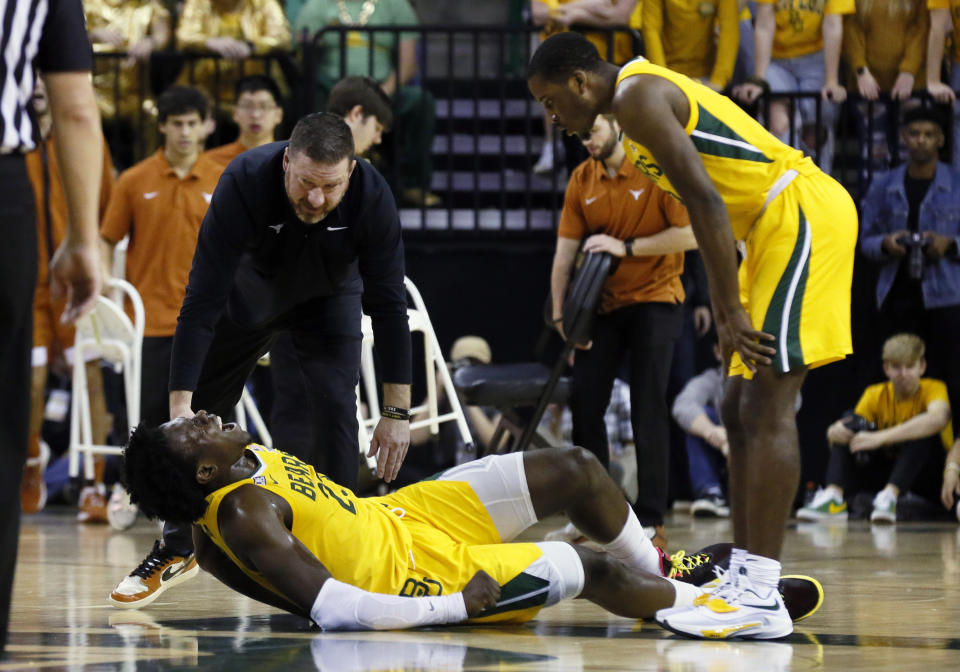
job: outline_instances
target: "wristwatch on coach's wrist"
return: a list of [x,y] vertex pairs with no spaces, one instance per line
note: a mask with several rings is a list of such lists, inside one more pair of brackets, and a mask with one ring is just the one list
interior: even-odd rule
[[633,255],[633,247],[634,239],[630,238],[624,241],[625,249],[625,256],[629,257]]

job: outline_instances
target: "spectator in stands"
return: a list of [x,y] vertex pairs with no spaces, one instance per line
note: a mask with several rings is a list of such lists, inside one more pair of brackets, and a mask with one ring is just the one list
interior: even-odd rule
[[153,155],[124,172],[117,180],[101,227],[106,259],[111,260],[113,247],[129,234],[125,275],[141,295],[145,309],[145,335],[142,351],[141,420],[162,423],[169,418],[168,381],[172,341],[201,223],[219,178],[222,167],[200,155],[207,130],[205,120],[209,105],[205,96],[195,89],[173,85],[158,98],[159,131],[164,138],[164,145]]
[[[939,103],[953,105],[953,129],[950,147],[953,166],[960,168],[960,152],[957,147],[960,140],[960,105],[956,104],[956,90],[960,89],[960,14],[956,10],[955,3],[950,0],[926,0],[929,11],[929,31],[926,58],[926,87],[929,94]],[[950,55],[945,54],[947,34],[953,31],[952,50]],[[942,82],[942,74],[945,64],[950,74],[950,84]],[[947,59],[946,65],[944,61],[945,55]]]
[[[928,22],[927,12],[923,4],[924,0],[859,0],[855,13],[844,16],[843,53],[849,69],[848,86],[864,100],[856,105],[858,126],[860,131],[862,160],[882,169],[888,168],[899,144],[897,140],[899,125],[896,113],[896,103],[909,99],[918,80],[923,63]],[[870,106],[869,102],[879,101],[882,96],[890,99]],[[872,126],[874,136],[867,138],[867,131]],[[873,122],[869,124],[866,118],[872,113]]]
[[[542,41],[554,34],[574,27],[581,29],[586,27],[607,28],[620,28],[627,26],[638,29],[642,20],[642,3],[634,0],[531,0],[531,18],[534,25],[544,27],[540,37]],[[623,64],[635,57],[631,36],[622,30],[612,34],[599,30],[583,33],[597,48],[602,57],[616,64]],[[547,174],[564,159],[554,156],[555,143],[554,128],[549,114],[544,114],[544,142],[540,156],[532,171],[537,174]],[[582,151],[576,138],[564,139],[565,154],[569,154],[568,167],[572,170],[583,158]]]
[[[810,98],[799,99],[796,106],[802,124],[798,139],[805,150],[817,154],[819,166],[829,173],[832,163],[834,135],[833,128],[837,115],[837,104],[845,101],[846,93],[838,78],[843,28],[843,15],[855,12],[854,0],[827,0],[823,2],[758,0],[755,29],[754,76],[736,88],[733,95],[747,103],[753,103],[765,92],[819,92],[824,102],[821,109],[822,129],[817,129],[817,101]],[[774,98],[770,106],[769,129],[784,142],[790,142],[793,108],[788,99]]]
[[755,3],[747,0],[738,0],[738,10],[739,40],[737,56],[732,83],[738,86],[754,73],[754,60],[755,38],[752,9],[755,9]]
[[861,489],[875,490],[880,484],[885,483],[873,499],[871,522],[896,522],[897,497],[910,489],[932,501],[937,501],[941,486],[939,473],[942,463],[941,451],[948,450],[953,442],[950,406],[945,385],[941,381],[922,377],[926,369],[924,341],[915,335],[903,333],[892,337],[884,343],[882,359],[887,382],[872,385],[864,391],[853,413],[833,423],[827,430],[830,452],[824,488],[820,489],[809,504],[798,511],[798,519],[807,521],[846,519],[848,515],[846,496]]
[[[394,158],[395,188],[399,189],[400,200],[408,205],[430,207],[438,206],[442,200],[431,189],[433,174],[432,148],[435,129],[435,102],[431,92],[411,82],[417,74],[417,49],[418,33],[413,31],[364,30],[377,27],[410,26],[418,23],[417,15],[407,0],[291,0],[285,9],[298,37],[305,31],[311,35],[331,25],[349,25],[358,29],[349,32],[327,31],[321,40],[323,50],[318,68],[318,87],[324,96],[335,82],[346,76],[368,76],[376,80],[392,100],[396,119],[395,132],[399,134],[397,154]],[[345,51],[341,50],[341,38],[347,40]],[[341,52],[346,54],[345,62],[341,62]]]
[[927,344],[931,376],[946,381],[951,399],[960,399],[960,357],[956,357],[956,341],[960,328],[960,257],[957,250],[960,237],[960,175],[949,165],[938,162],[938,152],[946,141],[935,109],[921,107],[906,112],[902,124],[903,142],[908,153],[908,162],[887,173],[876,176],[863,203],[861,249],[866,257],[878,265],[876,296],[880,317],[880,337],[907,330],[918,333]]
[[738,0],[706,0],[695,3],[680,3],[667,0],[646,0],[643,5],[643,33],[646,56],[650,61],[698,80],[716,91],[724,91],[731,79],[736,61],[739,37]]
[[574,362],[572,398],[573,442],[592,451],[605,466],[609,466],[609,452],[604,417],[614,379],[625,353],[631,354],[629,371],[634,440],[637,454],[639,496],[634,508],[641,523],[656,532],[656,544],[667,543],[662,521],[666,509],[669,442],[669,415],[665,395],[674,343],[681,330],[684,293],[680,277],[683,270],[683,252],[696,246],[685,207],[659,188],[627,159],[619,138],[621,130],[612,115],[598,115],[584,144],[592,157],[575,170],[566,189],[551,277],[553,320],[562,336],[562,307],[570,272],[583,238],[583,252],[607,252],[621,259],[616,272],[605,281],[591,347],[578,352]]
[[282,74],[274,61],[268,71],[265,62],[254,57],[281,51],[289,51],[291,42],[290,28],[279,0],[185,0],[176,33],[178,47],[183,50],[197,52],[214,52],[220,59],[200,59],[188,62],[177,83],[200,87],[214,96],[214,109],[222,107],[227,114],[231,111],[236,82],[243,76],[251,74],[268,74],[279,82]]
[[[66,237],[68,215],[66,199],[58,165],[52,129],[53,120],[43,81],[38,79],[34,92],[33,105],[41,141],[38,148],[26,155],[26,170],[32,186],[36,212],[38,251],[37,283],[33,303],[33,337],[28,455],[21,487],[21,508],[24,513],[34,513],[44,508],[46,497],[44,473],[50,450],[40,436],[45,407],[44,398],[49,362],[57,352],[62,354],[69,365],[73,365],[74,326],[61,321],[66,302],[63,298],[53,299],[51,295],[49,268],[50,258]],[[111,422],[106,406],[99,359],[85,363],[94,443],[104,444]],[[104,458],[99,456],[95,461],[96,472],[94,483],[84,487],[81,493],[78,519],[82,522],[106,522],[106,491],[103,484]],[[113,167],[107,145],[104,141],[98,218],[103,217],[113,184]]]
[[238,138],[234,142],[206,151],[203,156],[224,168],[240,153],[274,141],[276,130],[283,118],[282,100],[279,87],[273,79],[264,75],[249,75],[238,80],[235,89],[233,119],[239,130]]
[[946,458],[941,489],[941,501],[946,509],[950,509],[957,505],[956,514],[960,521],[960,438],[958,438]]
[[[155,106],[151,94],[145,66],[153,52],[164,49],[170,44],[171,20],[169,11],[161,0],[85,0],[83,4],[89,38],[96,54],[126,53],[126,58],[95,58],[93,78],[98,104],[117,164],[123,169],[133,162],[135,138],[134,121],[146,114],[148,121],[140,130],[151,128]],[[149,145],[150,134],[146,133],[138,142]],[[146,99],[141,101],[141,90],[146,94]]]
[[689,472],[694,498],[690,511],[695,516],[709,516],[728,517],[730,512],[724,493],[722,478],[729,449],[726,431],[720,419],[720,412],[725,377],[718,345],[714,344],[714,354],[720,364],[690,379],[674,401],[672,410],[674,419],[687,434],[685,443],[689,465]]

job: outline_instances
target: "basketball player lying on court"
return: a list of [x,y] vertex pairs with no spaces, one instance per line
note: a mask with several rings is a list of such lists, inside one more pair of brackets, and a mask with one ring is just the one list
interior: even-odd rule
[[[133,432],[125,452],[126,483],[132,499],[148,517],[193,521],[198,564],[231,588],[254,599],[308,618],[324,629],[392,629],[461,622],[520,622],[532,619],[540,609],[566,598],[584,597],[618,615],[633,618],[651,618],[658,609],[688,605],[706,592],[695,584],[714,579],[713,568],[728,560],[730,544],[717,544],[694,556],[676,555],[673,563],[653,546],[619,490],[593,455],[579,448],[541,450],[488,457],[449,469],[433,480],[419,482],[382,497],[359,498],[293,456],[254,444],[246,432],[201,410],[193,419],[178,418],[156,428],[141,425]],[[539,519],[564,510],[576,526],[604,549],[600,552],[561,542],[507,543]],[[781,591],[797,619],[813,614],[823,597],[818,584],[810,578],[785,579]]]

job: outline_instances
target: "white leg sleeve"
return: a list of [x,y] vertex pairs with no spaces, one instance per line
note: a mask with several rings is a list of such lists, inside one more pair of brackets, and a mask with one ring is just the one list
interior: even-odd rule
[[358,630],[362,629],[379,630],[401,629],[427,625],[454,623],[466,620],[467,614],[463,596],[460,592],[445,596],[405,597],[369,592],[331,578],[326,580],[316,598],[310,613],[313,621],[324,630]]

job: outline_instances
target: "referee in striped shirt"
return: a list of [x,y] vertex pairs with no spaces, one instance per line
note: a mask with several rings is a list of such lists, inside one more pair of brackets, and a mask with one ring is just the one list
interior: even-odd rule
[[32,303],[37,271],[37,243],[32,192],[23,155],[37,147],[39,133],[30,103],[38,70],[42,71],[53,115],[53,129],[68,208],[68,233],[49,266],[54,292],[66,292],[67,304],[63,319],[71,322],[88,310],[98,295],[101,282],[97,243],[97,209],[102,162],[100,122],[91,82],[92,53],[86,32],[81,0],[0,0],[0,215],[0,382],[0,564],[0,655],[6,642],[19,528],[21,479],[27,450],[32,329]]

